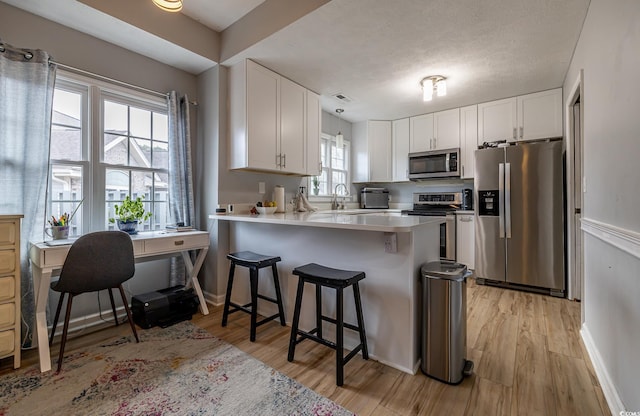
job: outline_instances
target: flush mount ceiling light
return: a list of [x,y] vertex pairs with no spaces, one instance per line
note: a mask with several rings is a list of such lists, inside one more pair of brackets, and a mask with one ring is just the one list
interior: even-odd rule
[[344,111],[344,109],[339,108],[335,110],[338,115],[338,132],[335,138],[336,142],[336,148],[341,149],[344,145],[344,137],[340,130],[340,116]]
[[434,90],[437,94],[437,96],[446,96],[446,77],[439,75],[435,75],[433,76],[428,76],[419,81],[423,91],[423,101],[432,101]]
[[178,12],[182,10],[183,5],[182,0],[152,0],[155,5],[161,9],[165,11],[172,12]]

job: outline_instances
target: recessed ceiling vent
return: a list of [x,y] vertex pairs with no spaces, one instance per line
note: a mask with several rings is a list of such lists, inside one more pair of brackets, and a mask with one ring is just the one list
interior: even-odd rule
[[342,93],[336,93],[332,95],[335,98],[343,102],[349,103],[353,101],[352,98],[349,97]]

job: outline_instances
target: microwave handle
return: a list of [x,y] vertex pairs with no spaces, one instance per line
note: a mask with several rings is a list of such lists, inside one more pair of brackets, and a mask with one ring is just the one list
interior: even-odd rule
[[450,170],[450,153],[447,152],[446,154],[445,163],[445,172],[449,172]]

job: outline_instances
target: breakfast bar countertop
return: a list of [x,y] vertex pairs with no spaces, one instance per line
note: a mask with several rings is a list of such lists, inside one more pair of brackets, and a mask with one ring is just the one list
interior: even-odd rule
[[262,215],[240,214],[210,214],[209,219],[215,220],[248,222],[315,227],[346,229],[368,231],[397,232],[410,232],[423,225],[443,222],[445,217],[434,217],[402,215],[400,210],[367,210],[358,209],[354,210],[341,210],[306,212],[291,212]]

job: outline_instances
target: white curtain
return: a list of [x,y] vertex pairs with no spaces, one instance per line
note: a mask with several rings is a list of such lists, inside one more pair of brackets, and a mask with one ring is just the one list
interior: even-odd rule
[[[189,101],[187,96],[178,97],[177,92],[173,91],[168,95],[169,151],[169,206],[171,222],[179,222],[196,227],[195,218],[191,153],[191,143],[189,109]],[[182,257],[173,257],[171,263],[170,286],[185,284],[185,268]]]
[[50,133],[55,75],[55,66],[49,64],[48,53],[38,50],[19,49],[0,42],[0,193],[0,214],[23,214],[21,237],[21,269],[22,347],[29,348],[32,344],[35,316],[35,307],[33,281],[29,267],[28,252],[29,241],[43,241],[49,163]]

